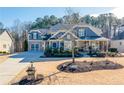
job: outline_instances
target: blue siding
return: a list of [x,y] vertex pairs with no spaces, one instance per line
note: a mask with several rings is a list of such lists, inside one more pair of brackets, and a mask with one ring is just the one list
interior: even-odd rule
[[91,37],[89,36],[93,37],[97,37],[98,35],[93,31],[89,28],[85,28],[86,37]]

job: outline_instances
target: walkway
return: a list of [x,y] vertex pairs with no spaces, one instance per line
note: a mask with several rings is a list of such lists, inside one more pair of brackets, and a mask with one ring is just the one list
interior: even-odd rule
[[[0,64],[0,85],[7,84],[15,77],[25,68],[29,65],[29,61],[39,58],[42,54],[41,52],[21,52],[23,53],[18,53],[14,54],[11,56],[4,62]],[[28,62],[25,62],[26,61]]]

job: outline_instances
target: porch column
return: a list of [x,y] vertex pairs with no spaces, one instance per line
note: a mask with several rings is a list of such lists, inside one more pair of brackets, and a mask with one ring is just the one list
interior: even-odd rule
[[106,42],[106,52],[108,52],[108,46],[109,42],[107,40]]
[[52,41],[49,41],[49,47],[52,47]]
[[47,42],[45,40],[44,45],[44,51],[46,48],[46,44]]
[[76,46],[79,47],[79,41],[76,41]]
[[106,51],[106,47],[105,49],[106,45],[104,40],[104,51]]
[[50,46],[50,40],[49,42],[49,48]]
[[98,47],[99,51],[101,46],[100,45],[100,41],[98,41]]
[[59,43],[59,52],[60,50],[60,42],[62,41],[58,41]]

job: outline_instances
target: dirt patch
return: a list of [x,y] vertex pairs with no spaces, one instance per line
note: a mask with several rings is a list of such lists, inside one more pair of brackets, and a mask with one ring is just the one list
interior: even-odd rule
[[102,70],[109,69],[107,70],[111,69],[109,70],[114,69],[119,69],[123,68],[123,66],[117,63],[111,62],[113,61],[106,60],[104,61],[99,61],[91,62],[93,61],[86,62],[88,61],[81,61],[83,62],[78,61],[74,63],[70,62],[66,62],[59,65],[58,65],[57,69],[61,71],[71,73],[86,72],[97,70]]

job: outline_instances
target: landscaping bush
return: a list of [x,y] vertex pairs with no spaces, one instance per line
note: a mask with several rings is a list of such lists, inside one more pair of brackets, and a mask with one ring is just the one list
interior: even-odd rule
[[[65,49],[61,47],[60,49],[56,48],[50,48],[48,47],[46,48],[44,53],[46,57],[72,57],[72,50],[63,50]],[[76,49],[75,50],[75,57],[78,57],[79,55]]]
[[59,53],[57,54],[52,55],[55,57],[71,57],[72,55],[73,54],[63,53]]
[[53,48],[52,50],[52,54],[60,53],[59,52],[59,50],[57,48]]
[[52,48],[48,47],[45,49],[44,55],[45,53],[45,57],[46,56],[48,57],[52,55]]
[[8,52],[4,51],[1,53],[5,54]]
[[61,54],[64,50],[64,47],[60,47],[60,52]]
[[8,52],[4,51],[0,51],[1,54],[10,54]]
[[108,51],[111,52],[116,52],[117,54],[117,51],[118,53],[117,48],[109,48]]
[[97,55],[95,56],[100,57],[105,57],[106,56],[106,52],[99,52],[95,54]]
[[107,55],[111,57],[113,57],[117,56],[117,53],[113,52],[108,52]]

